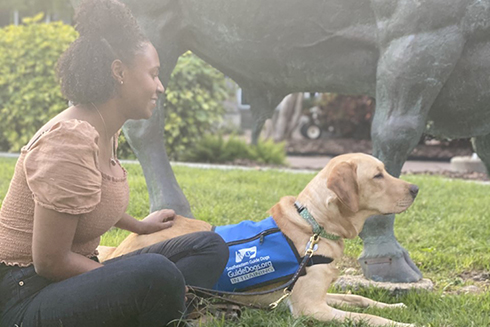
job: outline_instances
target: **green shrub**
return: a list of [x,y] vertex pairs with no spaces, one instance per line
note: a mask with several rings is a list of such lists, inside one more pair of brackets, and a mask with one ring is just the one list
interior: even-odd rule
[[202,139],[197,142],[190,150],[188,147],[187,151],[181,154],[181,158],[183,161],[194,162],[221,163],[227,160],[223,154],[224,152],[225,142],[223,138],[209,135],[205,135]]
[[249,145],[245,141],[234,136],[231,136],[227,141],[224,150],[224,155],[227,159],[227,161],[232,161],[236,159],[255,160],[255,157],[252,150],[253,146]]
[[182,155],[182,160],[186,161],[195,162],[220,163],[229,162],[238,159],[248,159],[252,160],[253,156],[249,147],[244,140],[240,140],[233,136],[226,140],[220,135],[205,135],[202,139],[197,142]]
[[259,140],[258,145],[248,145],[245,141],[232,136],[226,140],[220,135],[206,135],[185,152],[182,156],[183,161],[197,162],[218,163],[232,162],[239,160],[244,160],[253,161],[259,163],[278,165],[284,165],[286,161],[285,143],[275,143],[271,140]]
[[276,143],[271,139],[264,141],[259,141],[256,145],[251,147],[252,157],[259,162],[269,164],[280,165],[284,164],[286,160],[285,144],[284,142]]
[[67,107],[67,102],[62,96],[55,75],[55,67],[57,59],[61,54],[76,38],[77,34],[73,27],[59,22],[47,23],[38,23],[43,17],[43,13],[31,18],[23,19],[24,25],[15,26],[10,25],[0,29],[0,140],[1,150],[18,151],[44,123]]
[[186,149],[199,140],[205,132],[209,132],[216,123],[220,122],[224,113],[223,101],[227,96],[228,89],[225,84],[224,75],[188,51],[180,57],[171,77],[166,93],[167,97],[165,129],[165,141],[169,157],[174,160],[180,160]]

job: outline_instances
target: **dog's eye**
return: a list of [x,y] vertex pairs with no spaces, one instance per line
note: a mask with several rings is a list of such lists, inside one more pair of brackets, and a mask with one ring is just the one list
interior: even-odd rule
[[375,179],[383,178],[384,177],[382,173],[380,173],[374,176]]

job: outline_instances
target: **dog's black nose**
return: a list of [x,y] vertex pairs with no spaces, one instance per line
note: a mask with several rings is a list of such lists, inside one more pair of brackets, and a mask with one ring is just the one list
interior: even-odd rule
[[412,184],[411,186],[410,184],[410,193],[415,200],[416,195],[417,196],[419,189],[417,185]]

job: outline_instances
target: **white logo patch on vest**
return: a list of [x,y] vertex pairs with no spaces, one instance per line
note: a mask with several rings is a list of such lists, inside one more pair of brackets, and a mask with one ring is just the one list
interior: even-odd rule
[[242,262],[244,259],[246,260],[255,258],[257,254],[257,248],[256,246],[248,248],[242,249],[241,249],[235,252],[235,262],[238,263]]

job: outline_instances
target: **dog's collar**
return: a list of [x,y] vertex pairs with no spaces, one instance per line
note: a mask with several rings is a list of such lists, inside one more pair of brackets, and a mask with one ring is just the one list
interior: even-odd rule
[[323,227],[321,227],[318,223],[305,206],[304,206],[297,201],[295,201],[294,204],[300,216],[304,218],[312,227],[313,231],[313,233],[318,235],[321,237],[336,241],[340,239],[341,237],[337,235],[331,234],[326,232]]

